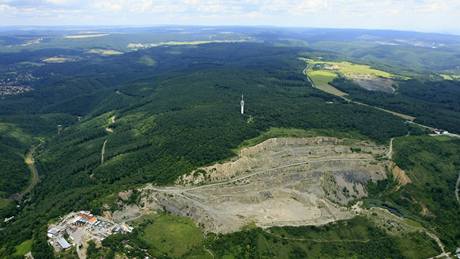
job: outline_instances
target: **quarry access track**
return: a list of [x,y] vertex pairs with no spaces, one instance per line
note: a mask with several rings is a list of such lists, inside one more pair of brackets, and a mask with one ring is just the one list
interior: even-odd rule
[[120,212],[120,219],[129,214],[133,215],[147,211],[165,211],[178,215],[191,217],[206,231],[216,233],[227,233],[237,231],[242,227],[253,222],[258,226],[264,228],[275,226],[321,225],[339,220],[351,218],[353,214],[346,206],[350,201],[366,196],[365,187],[368,181],[385,180],[387,160],[376,159],[386,155],[388,148],[366,141],[340,139],[329,137],[311,137],[309,138],[272,138],[254,146],[242,149],[238,156],[228,161],[202,167],[179,178],[173,186],[162,187],[150,185],[140,189],[142,199],[138,211]]
[[460,192],[459,194],[460,190],[460,172],[456,183],[455,194],[457,200],[460,205]]
[[225,185],[240,181],[259,175],[278,170],[307,164],[311,163],[339,161],[371,161],[374,159],[364,159],[366,158],[358,159],[335,158],[333,159],[320,159],[301,162],[282,166],[265,170],[259,171],[246,175],[241,176],[230,180],[209,184],[207,184],[195,187],[173,187],[157,188],[153,187],[150,189],[161,192],[166,192],[181,193],[189,191],[193,191],[201,189],[210,188],[222,185]]

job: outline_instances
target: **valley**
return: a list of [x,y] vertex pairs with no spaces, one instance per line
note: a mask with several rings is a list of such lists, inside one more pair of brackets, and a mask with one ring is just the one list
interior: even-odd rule
[[[20,258],[31,254],[36,258],[407,258],[453,257],[460,240],[458,216],[460,133],[459,81],[454,76],[460,63],[456,55],[460,38],[452,36],[387,31],[286,28],[194,27],[175,28],[166,26],[150,28],[100,28],[96,30],[58,29],[47,31],[0,32],[0,78],[3,85],[25,87],[6,89],[0,100],[0,258]],[[56,235],[48,232],[54,227],[60,228]],[[244,94],[244,113],[239,105]],[[82,232],[89,237],[82,242]]]

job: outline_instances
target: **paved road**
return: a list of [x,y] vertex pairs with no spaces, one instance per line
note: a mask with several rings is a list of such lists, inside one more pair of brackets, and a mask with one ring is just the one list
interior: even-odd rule
[[[382,108],[375,106],[370,105],[360,102],[355,101],[350,99],[345,96],[337,96],[348,102],[364,106],[371,107],[378,110],[389,113],[404,119],[410,123],[432,131],[436,129],[433,127],[414,122],[416,118],[412,116],[396,112]],[[305,76],[306,76],[308,81],[310,82],[312,86],[318,89],[307,73],[308,67],[308,63],[306,67],[302,72]],[[444,135],[456,138],[460,138],[460,134],[448,133],[446,134],[442,134]]]

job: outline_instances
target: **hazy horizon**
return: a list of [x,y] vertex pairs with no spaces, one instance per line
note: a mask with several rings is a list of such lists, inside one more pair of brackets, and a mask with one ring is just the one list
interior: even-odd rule
[[156,26],[235,26],[267,27],[265,26],[337,29],[361,29],[410,31],[455,34],[460,34],[459,21],[460,1],[454,0],[411,0],[405,1],[387,0],[376,2],[372,2],[364,0],[303,0],[299,1],[287,0],[232,0],[228,1],[216,0],[178,0],[174,1],[158,0],[92,0],[0,0],[0,23],[4,27],[53,26],[86,26],[90,27],[121,26],[151,27]]
[[286,26],[266,25],[262,24],[258,25],[217,25],[195,24],[149,24],[129,25],[125,24],[113,25],[74,25],[70,24],[66,25],[22,25],[0,25],[0,31],[17,30],[21,30],[25,31],[30,30],[57,30],[55,31],[64,30],[74,31],[93,30],[127,29],[140,29],[176,27],[192,28],[194,27],[199,28],[203,28],[207,27],[212,28],[257,28],[290,29],[319,30],[336,30],[377,31],[400,32],[414,33],[433,34],[457,36],[460,36],[460,31],[456,32],[446,32],[428,31],[404,29],[378,28],[341,27],[315,27],[293,26]]

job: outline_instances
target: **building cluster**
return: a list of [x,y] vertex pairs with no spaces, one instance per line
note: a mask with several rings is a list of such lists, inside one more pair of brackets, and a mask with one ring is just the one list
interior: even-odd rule
[[23,93],[28,92],[32,90],[32,88],[27,86],[8,85],[0,85],[0,96],[5,96],[18,95]]
[[127,233],[132,231],[131,227],[125,224],[118,224],[108,219],[94,215],[87,211],[80,211],[71,213],[64,217],[61,221],[56,224],[50,225],[47,232],[48,241],[56,251],[60,251],[68,249],[74,246],[79,247],[90,240],[92,240],[99,243],[110,235],[118,233]]
[[433,132],[433,134],[440,135],[445,135],[449,134],[449,132],[445,130],[438,129],[434,129]]

